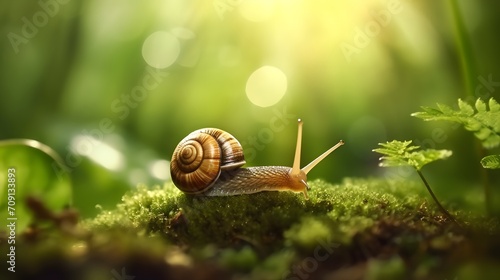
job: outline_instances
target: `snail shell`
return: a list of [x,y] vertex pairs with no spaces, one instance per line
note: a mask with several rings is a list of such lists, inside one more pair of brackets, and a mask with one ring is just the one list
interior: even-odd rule
[[177,146],[172,157],[170,170],[172,179],[175,185],[184,192],[190,194],[195,194],[204,192],[213,186],[219,177],[222,171],[229,170],[233,170],[242,166],[246,163],[241,145],[236,138],[227,132],[220,129],[212,128],[205,128],[194,131],[184,138]]

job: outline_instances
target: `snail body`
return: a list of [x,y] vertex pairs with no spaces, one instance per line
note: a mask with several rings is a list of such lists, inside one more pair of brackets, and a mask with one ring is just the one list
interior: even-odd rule
[[285,191],[302,192],[306,198],[309,187],[307,183],[307,173],[318,163],[334,150],[345,143],[341,141],[300,170],[300,153],[302,129],[302,122],[299,118],[299,125],[294,162],[292,167],[280,166],[265,166],[242,168],[245,163],[243,149],[237,139],[230,134],[222,130],[214,128],[199,129],[186,136],[177,146],[173,154],[170,167],[171,176],[174,183],[180,190],[188,194],[198,194],[208,196],[226,196],[257,193],[264,191]]
[[213,186],[204,192],[203,195],[210,196],[225,196],[245,194],[250,194],[265,191],[283,191],[287,190],[299,192],[303,192],[304,185],[301,183],[297,186],[292,184],[298,180],[293,180],[290,176],[292,168],[284,166],[259,166],[257,167],[239,168],[234,170],[221,172],[221,174]]

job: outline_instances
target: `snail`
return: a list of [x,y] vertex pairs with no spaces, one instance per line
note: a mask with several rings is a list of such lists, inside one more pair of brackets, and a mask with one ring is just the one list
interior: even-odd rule
[[176,187],[187,194],[198,194],[208,196],[226,196],[257,193],[264,191],[283,191],[302,192],[307,200],[308,198],[307,191],[309,187],[307,183],[307,173],[313,169],[317,164],[337,148],[344,144],[342,140],[301,169],[300,165],[302,130],[302,121],[298,119],[298,133],[293,167],[277,166],[240,167],[246,163],[244,157],[243,150],[237,139],[227,132],[214,128],[205,128],[194,131],[184,138],[177,146],[173,153],[170,166],[171,178]]

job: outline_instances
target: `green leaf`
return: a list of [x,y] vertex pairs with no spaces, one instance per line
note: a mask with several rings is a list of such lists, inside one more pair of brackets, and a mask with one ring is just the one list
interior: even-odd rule
[[482,163],[483,168],[494,169],[500,169],[500,155],[492,155],[484,157],[481,161],[481,165]]
[[411,153],[409,156],[408,162],[418,170],[420,170],[423,166],[427,165],[427,164],[440,159],[445,159],[451,156],[452,155],[452,151],[448,150],[444,150],[426,149],[427,150],[418,151]]
[[494,98],[490,98],[489,103],[489,107],[491,112],[499,112],[500,110],[500,105]]
[[473,107],[468,104],[460,99],[458,99],[458,104],[461,112],[468,116],[472,116],[474,114],[474,110]]
[[478,112],[485,112],[487,111],[486,104],[483,100],[479,99],[477,99],[475,105],[476,108]]
[[454,110],[447,106],[442,104],[437,104],[438,109],[428,108],[430,107],[422,107],[423,112],[416,112],[410,115],[428,121],[445,120],[460,123],[467,130],[473,132],[476,137],[482,142],[483,147],[490,149],[500,145],[500,106],[494,98],[491,98],[488,102],[489,111],[484,100],[477,99],[475,103],[475,108],[460,99],[458,101],[459,110]]
[[[25,139],[8,140],[0,141],[0,192],[6,196],[2,195],[0,202],[0,220],[5,221],[9,218],[17,218],[16,223],[16,231],[21,232],[28,226],[31,221],[32,212],[28,208],[26,204],[26,197],[33,196],[39,199],[50,209],[56,211],[62,210],[66,206],[70,205],[72,193],[70,179],[66,173],[55,173],[59,170],[64,167],[63,162],[54,150],[38,141]],[[10,194],[13,198],[11,203],[8,199],[6,194]]]
[[441,159],[445,159],[452,155],[452,152],[448,150],[439,150],[431,149],[416,151],[419,147],[417,146],[410,146],[412,141],[402,141],[392,140],[394,141],[379,144],[382,148],[373,149],[373,151],[384,155],[380,158],[380,162],[379,166],[385,167],[396,166],[412,166],[418,170],[429,163]]
[[452,116],[454,112],[452,108],[446,105],[439,103],[437,103],[437,105],[440,111],[445,114]]
[[484,128],[482,128],[474,133],[477,138],[481,140],[485,140],[486,139],[490,136],[491,132],[491,130]]
[[436,109],[428,107],[420,107],[425,111],[423,112],[416,112],[411,114],[411,116],[417,117],[424,120],[425,121],[435,121],[439,120],[452,121],[456,122],[460,119],[452,113],[451,108],[448,107],[440,104],[438,104],[438,106],[447,112],[451,112],[448,114],[444,114],[443,111]]

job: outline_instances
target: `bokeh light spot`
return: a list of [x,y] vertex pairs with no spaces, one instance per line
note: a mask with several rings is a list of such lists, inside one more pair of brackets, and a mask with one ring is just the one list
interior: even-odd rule
[[91,136],[87,135],[76,135],[72,140],[70,146],[73,151],[80,155],[85,156],[96,163],[110,170],[117,171],[122,170],[124,166],[124,156],[117,149],[106,143]]
[[166,160],[157,160],[153,162],[152,162],[149,167],[148,169],[151,175],[156,178],[162,180],[166,180],[170,178],[170,162]]
[[279,69],[272,66],[263,66],[252,73],[248,79],[246,85],[246,94],[249,100],[254,104],[261,107],[268,107],[273,105],[280,101],[285,94],[287,89],[287,76]]
[[163,69],[168,67],[174,63],[179,56],[180,52],[180,42],[175,36],[168,32],[164,31],[158,31],[153,33],[147,37],[143,44],[142,50],[142,54],[144,59],[149,66],[156,68]]

